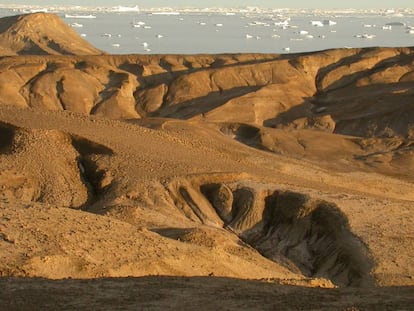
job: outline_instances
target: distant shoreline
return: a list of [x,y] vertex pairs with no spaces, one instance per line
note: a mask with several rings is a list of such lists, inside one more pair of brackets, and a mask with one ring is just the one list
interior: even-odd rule
[[[306,13],[315,12],[337,14],[387,14],[391,15],[395,13],[414,14],[414,8],[383,8],[377,7],[360,9],[350,8],[326,8],[322,9],[316,8],[277,8],[252,6],[230,7],[184,7],[171,6],[167,7],[139,7],[139,13],[165,12],[172,11],[186,13],[224,13],[228,12],[241,13],[275,13],[279,12],[288,13]],[[117,10],[117,6],[86,6],[64,5],[42,5],[0,4],[0,9],[21,10],[29,9],[37,10],[46,9],[49,13],[72,12],[103,12],[132,13],[138,13],[134,10]],[[131,7],[129,8],[133,9],[136,7]]]

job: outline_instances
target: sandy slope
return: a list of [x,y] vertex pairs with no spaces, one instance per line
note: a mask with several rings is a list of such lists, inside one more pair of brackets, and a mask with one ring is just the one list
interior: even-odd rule
[[[414,282],[413,241],[414,111],[412,95],[414,59],[411,49],[383,48],[326,51],[302,55],[151,55],[99,55],[86,44],[79,42],[74,51],[28,49],[35,54],[83,54],[79,55],[6,56],[0,59],[0,269],[9,294],[19,299],[13,307],[18,308],[27,304],[13,288],[18,285],[33,293],[46,287],[53,292],[60,283],[80,290],[86,286],[104,286],[107,281],[64,283],[18,280],[9,277],[44,277],[49,279],[118,277],[158,275],[194,277],[217,276],[233,277],[240,280],[168,279],[195,293],[194,286],[186,287],[186,281],[212,288],[214,293],[232,286],[241,286],[245,292],[254,295],[258,288],[266,287],[271,298],[283,299],[269,292],[286,291],[286,296],[299,294],[308,297],[298,302],[297,308],[305,308],[311,294],[306,289],[278,286],[284,284],[315,287],[354,286],[365,288],[363,299],[322,305],[326,308],[358,306],[377,309],[374,294],[405,309]],[[39,46],[43,24],[51,19],[57,26],[50,39],[64,47],[69,44],[59,33],[66,29],[55,16],[37,14],[0,20],[4,38],[17,26]],[[109,281],[111,290],[122,291],[128,282],[151,285],[163,279],[148,279]],[[391,299],[385,286],[408,286]],[[354,294],[350,292],[314,291],[323,297]],[[274,284],[243,282],[239,279],[271,279]],[[28,54],[16,46],[10,45],[15,54]],[[146,295],[151,295],[162,287],[155,285]]]

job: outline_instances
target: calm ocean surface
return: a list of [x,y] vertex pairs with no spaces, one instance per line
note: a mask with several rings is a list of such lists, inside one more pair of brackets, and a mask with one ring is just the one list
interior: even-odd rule
[[[177,15],[164,15],[147,13],[83,12],[79,13],[73,12],[57,13],[68,24],[94,46],[109,53],[118,54],[136,53],[140,54],[153,53],[193,54],[198,53],[289,53],[313,51],[333,48],[354,47],[385,46],[414,46],[414,14],[386,15],[382,16],[374,14],[340,14],[330,15],[305,13],[301,14],[280,14],[236,13],[232,15],[227,15],[223,13],[181,13]],[[313,26],[311,21],[323,21],[325,20],[334,21],[335,25]],[[64,14],[81,15],[93,14],[97,18],[66,18]],[[0,11],[0,16],[14,15],[19,13],[4,9]],[[281,25],[285,19],[289,19],[286,26]],[[387,26],[392,23],[391,27]]]

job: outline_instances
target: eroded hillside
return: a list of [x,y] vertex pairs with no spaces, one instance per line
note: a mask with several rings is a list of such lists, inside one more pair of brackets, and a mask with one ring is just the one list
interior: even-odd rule
[[350,167],[411,178],[413,163],[413,108],[411,102],[413,57],[410,49],[383,49],[377,48],[361,50],[335,50],[296,56],[262,55],[136,56],[24,56],[3,58],[0,62],[2,87],[1,104],[45,110],[68,111],[112,119],[128,120],[132,119],[165,118],[206,122],[239,141],[258,148],[295,157],[321,161],[321,153],[326,152],[330,160],[339,169]]

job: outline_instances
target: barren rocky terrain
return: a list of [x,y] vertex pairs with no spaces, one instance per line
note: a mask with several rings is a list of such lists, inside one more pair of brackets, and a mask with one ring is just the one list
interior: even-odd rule
[[240,54],[234,55],[106,55],[80,38],[55,15],[40,13],[0,19],[0,282],[2,286],[0,310],[49,309],[141,309],[161,310],[167,307],[183,309],[243,309],[410,310],[414,304],[414,96],[414,50],[410,48],[379,48],[331,50],[297,55]]

